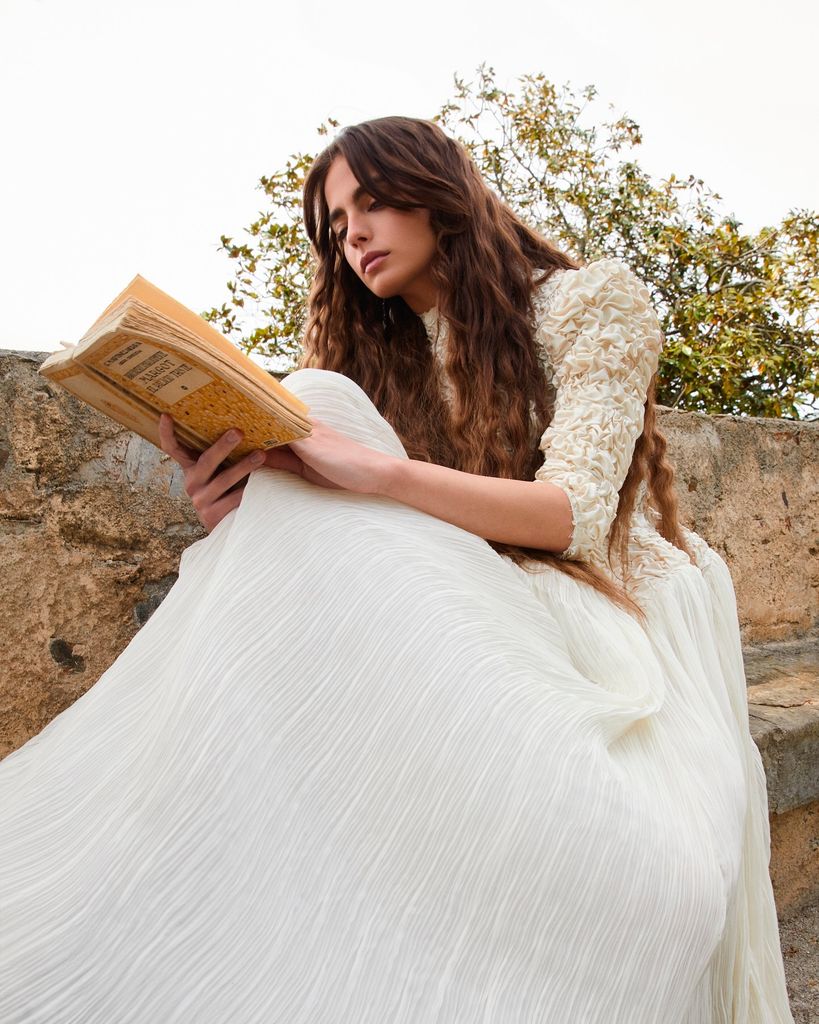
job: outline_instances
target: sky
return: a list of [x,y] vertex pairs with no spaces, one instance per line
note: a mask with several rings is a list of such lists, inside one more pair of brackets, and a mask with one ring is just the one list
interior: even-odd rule
[[686,0],[685,4],[661,5],[654,0],[588,0],[578,3],[417,0],[409,7],[393,3],[275,3],[265,0],[0,0],[0,128],[4,145],[0,197],[2,297],[0,348],[54,351],[62,340],[75,342],[137,272],[198,313],[226,301],[234,264],[220,248],[221,234],[237,239],[265,206],[258,179],[283,168],[290,153],[318,151],[325,142],[315,131],[330,116],[345,124],[391,114],[431,118],[454,93],[454,75],[474,82],[479,64],[493,67],[499,84],[513,90],[521,75],[542,73],[553,82],[596,86],[602,103],[637,120],[645,139],[635,156],[645,169],[658,176],[695,174],[724,197],[723,207],[751,230],[779,221],[792,208],[819,209],[819,84],[814,48],[819,31],[818,5],[782,0],[775,5],[729,0]]

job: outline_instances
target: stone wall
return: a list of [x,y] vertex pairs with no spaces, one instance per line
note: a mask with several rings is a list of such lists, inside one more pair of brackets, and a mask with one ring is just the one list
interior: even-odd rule
[[795,637],[812,629],[819,618],[819,422],[682,413],[665,409],[658,422],[668,438],[671,457],[676,466],[682,523],[697,531],[725,558],[733,575],[744,643]]
[[182,550],[205,533],[192,511],[176,464],[160,451],[78,401],[36,373],[45,353],[0,353],[0,563],[3,567],[3,602],[0,623],[0,756],[17,747],[82,694],[120,653],[172,585]]
[[[184,492],[178,466],[157,449],[88,408],[36,373],[46,354],[0,351],[0,553],[3,569],[3,600],[0,628],[0,757],[19,746],[92,685],[140,628],[174,582],[181,552],[204,533]],[[819,609],[819,505],[816,480],[819,424],[688,414],[661,409],[660,421],[677,467],[682,521],[702,534],[726,559],[734,576],[744,640],[754,642],[800,635],[815,626]]]

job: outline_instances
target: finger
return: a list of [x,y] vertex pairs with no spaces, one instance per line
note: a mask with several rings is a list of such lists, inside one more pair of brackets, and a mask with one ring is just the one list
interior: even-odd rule
[[265,461],[265,453],[260,450],[249,454],[238,462],[215,475],[201,490],[197,497],[197,503],[205,505],[214,505],[235,485],[255,469],[261,467]]
[[269,468],[286,470],[290,472],[303,475],[303,461],[290,449],[289,445],[284,445],[269,449],[265,453],[264,464]]
[[159,421],[160,449],[176,460],[182,467],[186,469],[196,464],[199,453],[179,443],[175,434],[173,418],[168,414],[162,413]]
[[209,508],[206,520],[206,527],[210,533],[215,527],[227,514],[238,506],[242,499],[244,491],[244,485],[226,495]]
[[215,441],[212,445],[199,455],[195,466],[189,473],[187,479],[187,490],[195,490],[205,486],[214,475],[219,467],[242,440],[242,432],[236,428],[232,428]]

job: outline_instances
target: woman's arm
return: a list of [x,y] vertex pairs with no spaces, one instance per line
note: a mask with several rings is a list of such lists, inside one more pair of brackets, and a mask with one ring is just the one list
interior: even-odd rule
[[313,433],[305,440],[265,452],[252,452],[237,464],[217,474],[218,467],[239,442],[241,435],[237,430],[226,433],[204,453],[197,453],[181,445],[176,438],[171,417],[163,415],[160,420],[161,448],[184,468],[185,488],[203,525],[210,533],[222,518],[240,504],[245,484],[236,489],[235,485],[260,465],[292,472],[315,484],[394,498],[487,539],[550,550],[563,550],[571,538],[571,509],[564,492],[552,485],[479,476],[431,464],[396,457],[369,449],[318,421],[313,421]]
[[563,551],[572,537],[572,519],[570,502],[560,487],[548,483],[502,479],[472,474],[425,462],[401,458],[371,449],[351,439],[321,421],[312,420],[312,434],[306,438],[267,452],[265,462],[268,467],[296,472],[311,483],[392,498],[449,522],[485,539],[556,551]]
[[618,510],[620,491],[631,464],[635,447],[643,428],[645,403],[652,376],[657,369],[662,345],[662,333],[647,289],[625,266],[614,260],[599,260],[577,271],[567,271],[557,288],[552,305],[538,327],[538,340],[548,353],[557,390],[553,418],[539,442],[545,460],[535,475],[538,482],[554,484],[563,490],[572,504],[574,527],[572,542],[561,557],[587,560],[598,554],[605,559],[608,535]]
[[428,513],[488,540],[559,552],[564,551],[571,543],[573,531],[571,504],[561,487],[546,482],[503,479],[472,474],[416,460],[392,459],[390,465],[384,467],[380,493]]

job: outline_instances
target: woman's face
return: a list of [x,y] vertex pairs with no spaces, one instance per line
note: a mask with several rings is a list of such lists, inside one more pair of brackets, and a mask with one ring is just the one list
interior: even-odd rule
[[330,213],[331,227],[343,246],[344,255],[349,265],[370,291],[382,299],[400,295],[417,314],[425,312],[437,304],[436,290],[429,273],[429,267],[436,250],[436,239],[430,224],[430,210],[423,208],[400,210],[380,203],[364,191],[343,156],[337,156],[332,162],[325,178],[324,195]]

